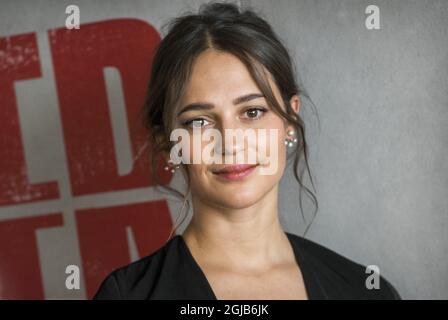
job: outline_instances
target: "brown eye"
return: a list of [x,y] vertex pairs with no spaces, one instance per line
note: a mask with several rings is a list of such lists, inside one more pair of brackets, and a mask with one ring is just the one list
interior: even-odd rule
[[193,127],[195,126],[202,127],[204,126],[204,122],[207,122],[207,120],[202,118],[195,118],[197,119],[190,120],[183,123],[184,126]]
[[264,108],[251,108],[245,111],[246,115],[247,113],[248,118],[253,119],[257,119],[263,116],[264,113],[268,111]]

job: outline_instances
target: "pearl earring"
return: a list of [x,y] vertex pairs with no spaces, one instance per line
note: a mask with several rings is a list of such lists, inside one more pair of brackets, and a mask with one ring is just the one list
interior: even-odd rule
[[297,142],[297,138],[293,137],[294,133],[294,130],[288,130],[287,135],[292,138],[286,138],[285,141],[285,145],[288,147],[292,147],[295,142]]
[[177,169],[179,169],[180,166],[178,165],[174,165],[174,163],[171,159],[167,161],[168,165],[165,165],[164,170],[166,171],[170,170],[173,174]]

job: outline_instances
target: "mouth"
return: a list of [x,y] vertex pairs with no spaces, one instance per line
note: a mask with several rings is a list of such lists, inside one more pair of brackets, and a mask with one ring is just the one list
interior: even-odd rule
[[250,174],[255,170],[258,165],[259,164],[246,165],[248,164],[239,164],[235,165],[228,165],[216,170],[212,170],[213,174],[218,176],[227,180],[235,181],[236,180],[241,180]]

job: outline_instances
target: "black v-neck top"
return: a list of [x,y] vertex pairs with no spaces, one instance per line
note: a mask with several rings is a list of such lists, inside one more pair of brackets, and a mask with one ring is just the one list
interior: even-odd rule
[[[175,235],[163,246],[151,254],[137,261],[115,270],[105,278],[93,299],[124,299],[143,300],[150,299],[183,300],[213,300],[217,299],[205,275],[196,261],[181,235]],[[367,289],[366,280],[370,273],[366,273],[366,267],[312,241],[291,233],[285,232],[294,251],[297,263],[301,271],[309,300],[320,299],[400,299],[399,292],[381,275],[379,289]]]

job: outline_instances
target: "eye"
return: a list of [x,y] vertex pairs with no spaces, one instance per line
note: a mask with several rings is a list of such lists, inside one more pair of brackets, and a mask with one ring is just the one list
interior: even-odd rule
[[187,126],[193,128],[195,126],[202,127],[204,126],[204,122],[207,122],[207,120],[202,118],[194,118],[196,119],[189,120],[182,123],[182,125]]
[[253,119],[256,120],[260,118],[268,111],[266,108],[260,107],[253,107],[246,110],[245,113],[248,117],[249,119]]

